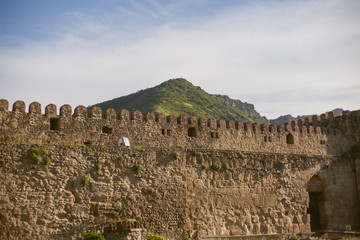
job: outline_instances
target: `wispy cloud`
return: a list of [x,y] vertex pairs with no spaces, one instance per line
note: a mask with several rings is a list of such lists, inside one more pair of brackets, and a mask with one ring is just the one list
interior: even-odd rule
[[68,12],[65,16],[66,24],[54,29],[56,38],[45,42],[28,42],[20,49],[0,48],[0,56],[1,96],[11,100],[24,99],[28,101],[36,100],[45,103],[54,102],[60,105],[65,103],[89,105],[153,86],[170,78],[182,76],[211,93],[229,94],[231,97],[254,103],[261,114],[271,117],[289,113],[296,114],[318,113],[337,107],[360,108],[359,88],[360,68],[360,26],[360,2],[351,0],[309,1],[257,1],[244,5],[237,5],[224,9],[211,16],[179,15],[181,13],[191,12],[189,1],[175,1],[168,4],[161,4],[157,1],[147,0],[116,6],[110,12]]

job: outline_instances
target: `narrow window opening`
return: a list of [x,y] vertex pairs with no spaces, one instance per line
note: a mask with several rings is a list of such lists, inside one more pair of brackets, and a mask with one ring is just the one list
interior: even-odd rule
[[194,127],[189,127],[188,130],[188,136],[191,137],[197,137],[198,136],[197,129]]
[[288,135],[287,133],[286,140],[287,144],[294,144],[294,137],[290,132]]
[[50,130],[60,130],[60,118],[50,118]]
[[268,137],[268,142],[272,142],[272,141],[271,137]]
[[84,145],[91,145],[92,144],[91,141],[84,141]]
[[264,142],[267,142],[268,138],[267,140],[267,136],[264,136]]
[[113,128],[109,127],[106,127],[106,126],[102,128],[102,132],[106,134],[112,134],[113,132]]
[[211,138],[219,138],[219,133],[217,132],[211,132]]
[[162,135],[166,136],[170,135],[171,131],[170,129],[162,129]]

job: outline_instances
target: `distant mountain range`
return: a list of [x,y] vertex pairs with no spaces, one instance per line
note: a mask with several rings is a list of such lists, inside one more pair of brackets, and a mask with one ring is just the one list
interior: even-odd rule
[[89,107],[98,106],[104,110],[108,108],[113,108],[117,111],[124,109],[131,111],[138,110],[144,113],[148,112],[163,113],[167,115],[171,115],[180,116],[178,115],[194,116],[200,118],[210,118],[249,122],[267,123],[269,121],[260,115],[255,109],[253,104],[248,103],[232,99],[225,95],[219,95],[209,94],[199,87],[195,86],[183,78],[179,78],[166,81],[157,86],[136,92],[132,94],[96,104]]
[[[311,118],[314,115],[305,115],[294,117],[292,115],[288,114],[288,115],[281,116],[276,119],[274,119],[270,120],[270,124],[273,124],[278,125],[283,124],[287,122],[295,121],[301,119],[303,119],[307,117]],[[336,112],[337,116],[340,116],[344,110],[341,108],[337,108],[333,110],[332,111]]]
[[[124,109],[131,111],[138,110],[144,113],[148,112],[161,113],[178,116],[182,115],[189,116],[194,116],[198,118],[212,118],[247,122],[268,123],[278,125],[307,117],[311,117],[313,115],[306,115],[294,117],[290,115],[285,115],[269,121],[266,117],[260,115],[255,109],[254,105],[231,98],[226,95],[209,94],[199,87],[195,86],[184,78],[176,78],[164,82],[157,86],[136,92],[129,95],[120,97],[90,106],[89,108],[97,106],[104,110],[108,108],[113,108],[117,111]],[[332,110],[341,116],[343,109],[339,108]]]

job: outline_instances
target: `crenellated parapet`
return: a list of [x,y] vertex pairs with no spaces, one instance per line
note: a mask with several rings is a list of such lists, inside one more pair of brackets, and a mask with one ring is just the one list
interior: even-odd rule
[[110,145],[121,146],[124,138],[128,138],[132,145],[152,147],[173,147],[182,146],[192,148],[266,152],[305,154],[331,154],[336,155],[348,150],[354,141],[354,134],[359,137],[358,130],[353,131],[360,122],[360,111],[350,112],[346,110],[342,116],[337,116],[334,112],[290,122],[283,125],[271,125],[220,119],[208,119],[184,116],[167,116],[161,113],[157,114],[150,112],[144,114],[139,111],[122,110],[117,112],[113,109],[108,109],[104,111],[98,107],[94,107],[89,110],[84,106],[78,106],[73,110],[70,105],[65,104],[58,109],[56,105],[50,104],[45,107],[45,113],[41,112],[41,104],[36,102],[29,104],[27,113],[24,101],[16,101],[9,112],[9,102],[3,98],[0,102],[0,140],[12,142],[61,144],[77,144]]

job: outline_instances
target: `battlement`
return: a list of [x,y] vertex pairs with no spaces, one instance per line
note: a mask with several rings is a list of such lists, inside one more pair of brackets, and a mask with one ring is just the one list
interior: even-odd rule
[[[77,106],[73,111],[70,105],[63,105],[58,109],[56,105],[50,104],[45,107],[45,114],[41,113],[41,103],[34,102],[29,105],[27,113],[24,101],[16,101],[12,107],[12,111],[9,111],[9,102],[4,99],[0,99],[0,140],[14,142],[64,144],[78,144],[123,145],[123,138],[128,138],[132,145],[156,147],[174,147],[181,146],[195,148],[236,150],[306,154],[339,154],[349,147],[345,144],[352,140],[348,137],[347,130],[354,121],[360,121],[360,111],[345,111],[342,117],[333,112],[280,125],[261,124],[220,119],[208,119],[184,116],[177,117],[173,115],[167,116],[161,113],[157,114],[150,112],[144,114],[139,111],[130,112],[124,109],[118,112],[111,108],[104,111],[98,107],[94,107],[89,110],[84,106]],[[342,146],[333,148],[338,141],[342,141]]]

